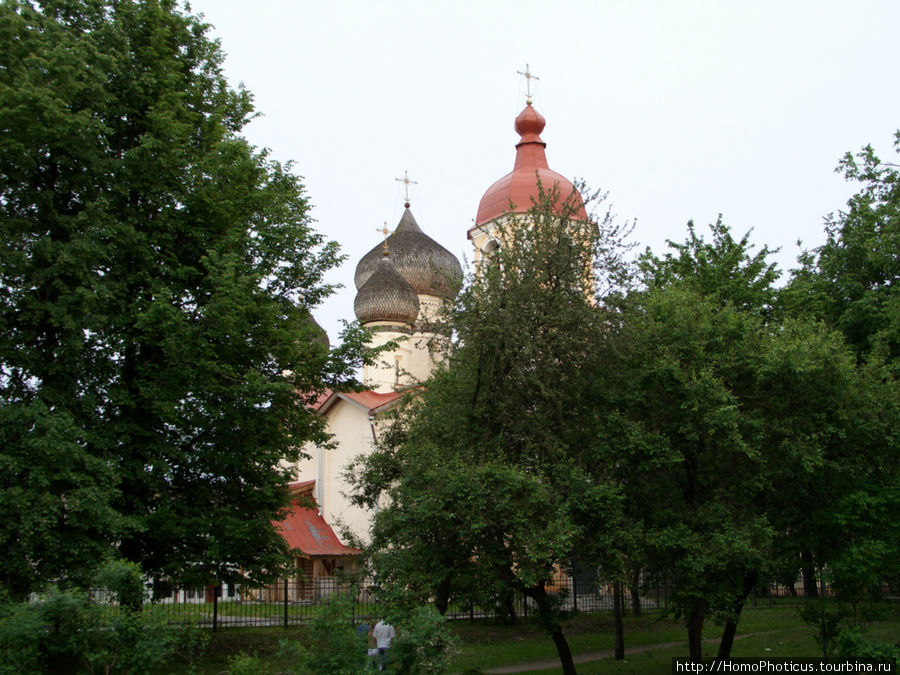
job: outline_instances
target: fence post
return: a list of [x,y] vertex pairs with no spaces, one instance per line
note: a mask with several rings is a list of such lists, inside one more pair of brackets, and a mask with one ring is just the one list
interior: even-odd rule
[[213,597],[213,621],[212,628],[213,632],[217,632],[217,620],[218,598],[219,590],[220,586],[218,582],[214,588]]
[[577,582],[576,578],[573,574],[572,579],[572,586],[573,608],[573,612],[578,613],[577,596],[577,585],[576,587]]
[[288,626],[288,578],[286,577],[284,581],[283,609],[283,625],[286,629]]

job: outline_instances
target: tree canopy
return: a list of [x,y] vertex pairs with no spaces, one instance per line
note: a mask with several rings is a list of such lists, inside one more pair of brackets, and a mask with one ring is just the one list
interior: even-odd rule
[[[822,246],[805,253],[784,295],[786,303],[792,311],[809,314],[840,330],[861,359],[873,356],[883,361],[894,361],[900,354],[900,258],[897,252],[900,248],[900,166],[880,160],[870,145],[854,155],[848,151],[837,168],[847,179],[860,184],[860,190],[848,200],[847,209],[826,219],[826,241]],[[895,135],[895,149],[900,153],[900,130]]]
[[349,383],[362,354],[360,333],[349,332],[341,347],[332,350],[309,312],[332,290],[322,276],[340,260],[337,245],[313,231],[301,179],[239,135],[254,113],[250,93],[230,88],[220,70],[223,54],[199,18],[182,13],[173,0],[125,1],[53,0],[30,2],[13,0],[0,5],[0,282],[0,460],[1,582],[18,595],[49,581],[85,580],[100,559],[112,553],[140,563],[145,573],[193,583],[276,570],[285,548],[271,524],[286,503],[286,463],[297,458],[304,441],[327,442],[323,424],[304,404],[324,388]]
[[618,505],[617,492],[583,467],[594,461],[594,393],[600,385],[583,366],[602,335],[607,316],[595,309],[598,274],[618,267],[596,268],[596,262],[622,256],[620,241],[627,232],[608,217],[597,222],[578,220],[552,190],[542,195],[527,214],[510,216],[495,233],[501,247],[481,261],[448,316],[456,342],[446,362],[401,415],[402,430],[356,468],[360,499],[371,504],[381,495],[388,498],[375,517],[371,550],[378,579],[396,595],[412,595],[418,601],[435,598],[442,610],[451,602],[503,605],[514,593],[531,598],[559,652],[564,672],[575,672],[548,586],[558,571],[574,567],[577,551],[589,566],[595,562],[589,550],[609,550],[598,523],[614,524]]

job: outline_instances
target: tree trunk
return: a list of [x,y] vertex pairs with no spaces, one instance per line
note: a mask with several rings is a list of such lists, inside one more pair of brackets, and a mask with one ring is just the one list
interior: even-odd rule
[[448,578],[444,578],[438,586],[434,602],[436,610],[443,616],[445,615],[449,604],[450,586],[450,582]]
[[640,571],[638,570],[632,574],[630,589],[632,612],[635,617],[641,616],[641,605],[639,588],[640,580]]
[[517,625],[517,616],[515,606],[514,597],[511,592],[506,594],[504,599],[504,603],[506,610],[507,619],[505,623],[508,625]]
[[812,554],[807,551],[801,552],[801,572],[803,583],[804,596],[807,598],[814,598],[818,597],[818,592],[815,573],[815,568]]
[[696,606],[691,611],[688,618],[689,655],[692,662],[699,662],[702,657],[702,628],[705,617],[705,610]]
[[745,600],[752,593],[757,581],[757,576],[756,572],[745,574],[742,594],[735,604],[734,609],[735,619],[726,621],[718,651],[717,658],[722,659],[730,658],[731,651],[736,633],[736,629]]
[[550,635],[557,649],[562,669],[563,675],[577,675],[571,651],[551,605],[551,601],[543,585],[539,585],[526,590],[526,594],[533,598],[536,602],[542,624]]
[[623,590],[621,582],[614,582],[613,587],[614,615],[615,636],[614,649],[615,659],[620,660],[624,659],[624,626],[623,622],[624,606]]

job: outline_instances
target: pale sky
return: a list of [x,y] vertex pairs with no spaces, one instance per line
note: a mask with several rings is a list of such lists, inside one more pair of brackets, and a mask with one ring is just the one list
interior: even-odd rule
[[548,121],[543,133],[550,169],[604,191],[621,220],[636,220],[634,240],[662,254],[666,238],[683,241],[690,218],[704,231],[720,212],[737,237],[752,228],[752,242],[782,248],[777,260],[785,271],[794,265],[799,238],[807,248],[823,243],[823,216],[842,209],[855,188],[833,171],[843,153],[871,143],[886,161],[897,161],[891,140],[900,123],[900,3],[895,0],[798,1],[734,0],[456,1],[399,1],[193,0],[192,11],[204,14],[226,53],[225,72],[234,86],[242,82],[254,95],[259,117],[244,130],[248,139],[282,161],[292,160],[307,189],[318,231],[339,242],[349,259],[329,278],[346,286],[315,313],[335,343],[340,319],[353,320],[353,274],[357,261],[382,239],[376,228],[396,225],[403,211],[403,186],[394,179],[410,173],[412,210],[421,228],[458,257],[472,260],[466,235],[485,189],[512,169],[518,137],[512,123],[525,104],[525,81],[518,74],[528,62],[534,75],[534,106]]

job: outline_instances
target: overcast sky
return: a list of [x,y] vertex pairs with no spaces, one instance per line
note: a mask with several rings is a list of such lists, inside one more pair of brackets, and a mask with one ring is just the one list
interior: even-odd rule
[[534,75],[534,106],[548,120],[543,136],[551,169],[609,192],[608,200],[622,220],[636,220],[635,241],[661,254],[666,239],[683,240],[688,219],[705,229],[720,214],[738,236],[753,228],[752,241],[783,249],[777,262],[787,271],[796,259],[798,238],[807,248],[823,243],[823,216],[841,210],[854,187],[833,171],[843,153],[871,142],[885,160],[898,161],[892,147],[893,131],[900,127],[900,3],[896,0],[797,1],[661,0],[418,2],[397,1],[193,0],[192,10],[205,16],[226,53],[225,72],[234,86],[243,83],[253,93],[260,116],[245,129],[248,139],[282,161],[293,160],[306,185],[319,231],[340,243],[349,260],[330,279],[346,286],[315,313],[335,342],[340,319],[353,320],[353,272],[358,259],[381,240],[376,228],[396,225],[403,211],[403,186],[394,179],[409,171],[413,212],[423,230],[462,259],[472,257],[466,236],[484,190],[512,169],[518,137],[512,123],[525,104],[525,80],[516,73],[529,64]]

